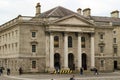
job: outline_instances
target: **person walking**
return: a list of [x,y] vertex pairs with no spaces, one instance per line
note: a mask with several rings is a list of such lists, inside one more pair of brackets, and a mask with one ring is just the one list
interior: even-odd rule
[[95,68],[94,73],[96,75],[98,75],[98,71],[97,68]]
[[23,70],[22,69],[20,66],[19,71],[19,75],[21,75]]
[[10,70],[11,69],[7,68],[7,75],[10,75]]
[[80,74],[83,75],[83,68],[81,66],[80,70]]

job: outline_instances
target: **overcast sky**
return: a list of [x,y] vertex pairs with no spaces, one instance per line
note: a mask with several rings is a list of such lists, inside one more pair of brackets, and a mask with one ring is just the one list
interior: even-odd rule
[[91,10],[91,15],[98,16],[106,16],[110,17],[110,13],[115,10],[116,10],[120,11],[120,0],[0,0],[0,25],[18,16],[19,14],[23,16],[34,16],[35,14],[35,9],[36,3],[40,2],[41,6],[41,12],[47,11],[48,10],[57,6],[62,6],[75,12],[77,12],[75,11],[79,8],[83,9],[88,8],[92,9]]

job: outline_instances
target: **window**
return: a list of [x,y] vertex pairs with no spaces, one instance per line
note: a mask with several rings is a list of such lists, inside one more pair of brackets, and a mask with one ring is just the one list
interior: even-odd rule
[[100,46],[100,53],[103,53],[104,51],[104,46]]
[[116,43],[116,38],[113,38],[113,42]]
[[72,37],[70,36],[68,36],[68,47],[72,47]]
[[85,48],[85,37],[81,37],[82,47],[83,48]]
[[117,48],[114,48],[114,53],[117,53]]
[[101,60],[101,67],[104,67],[104,60]]
[[113,31],[113,34],[116,34],[116,31]]
[[32,45],[32,52],[36,52],[36,45]]
[[32,32],[32,37],[36,37],[36,32]]
[[32,61],[32,68],[36,68],[36,61]]
[[59,38],[60,37],[56,36],[54,38],[54,47],[59,47]]
[[100,39],[103,39],[103,34],[100,34]]

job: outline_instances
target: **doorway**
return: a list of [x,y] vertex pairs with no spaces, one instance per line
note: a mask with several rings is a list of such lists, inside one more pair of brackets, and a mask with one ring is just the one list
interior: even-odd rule
[[82,55],[82,68],[85,70],[87,70],[87,56],[84,52]]
[[117,65],[118,67],[118,62],[116,61],[114,61],[114,70],[117,70],[118,69]]
[[68,56],[68,66],[70,70],[75,70],[74,57],[75,56],[71,53],[69,53]]
[[60,71],[60,57],[59,53],[55,53],[54,56],[54,66],[57,71],[59,69]]

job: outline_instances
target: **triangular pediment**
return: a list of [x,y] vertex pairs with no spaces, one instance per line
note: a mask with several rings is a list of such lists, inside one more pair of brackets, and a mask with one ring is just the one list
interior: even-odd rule
[[56,24],[63,25],[80,25],[85,26],[83,25],[88,26],[94,25],[94,24],[86,19],[76,15],[69,15],[71,16],[64,17],[55,21],[54,23]]

